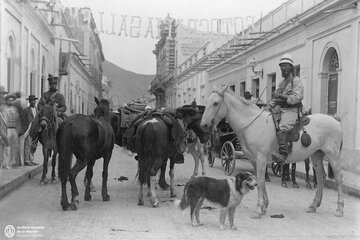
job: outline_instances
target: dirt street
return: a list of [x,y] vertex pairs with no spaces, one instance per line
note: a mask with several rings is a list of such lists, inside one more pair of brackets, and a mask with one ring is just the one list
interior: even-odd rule
[[[257,189],[247,194],[235,213],[235,224],[239,230],[233,231],[228,228],[224,231],[219,231],[219,210],[218,206],[205,202],[200,213],[200,217],[204,226],[193,228],[190,223],[189,210],[179,211],[174,206],[174,198],[169,198],[170,192],[158,189],[159,208],[152,208],[149,200],[146,196],[144,206],[137,206],[137,199],[139,187],[135,178],[137,167],[137,162],[126,154],[121,148],[116,146],[110,163],[108,184],[111,202],[103,202],[101,196],[101,181],[102,159],[96,162],[94,174],[94,184],[97,191],[92,194],[92,201],[84,202],[84,186],[82,182],[85,171],[81,172],[77,178],[77,183],[80,191],[78,210],[64,212],[60,205],[61,183],[39,186],[40,174],[0,200],[0,239],[7,239],[4,234],[4,230],[7,225],[13,225],[16,231],[14,239],[113,239],[248,239],[352,239],[360,239],[360,199],[345,194],[345,214],[343,218],[338,218],[334,216],[337,198],[337,194],[334,190],[324,189],[322,205],[316,214],[310,214],[305,212],[312,201],[315,194],[315,189],[306,189],[304,180],[298,179],[300,189],[285,189],[280,187],[280,179],[274,176],[270,176],[272,182],[266,184],[270,203],[267,214],[260,220],[250,218],[256,208],[257,194]],[[175,180],[177,195],[176,199],[181,199],[184,185],[191,175],[194,164],[190,155],[186,154],[185,164],[175,166]],[[207,166],[207,175],[216,178],[224,178],[219,158],[212,169]],[[252,170],[250,164],[244,161],[238,160],[236,170]],[[269,217],[274,214],[283,214],[285,218],[279,219]],[[119,176],[126,176],[128,181],[118,181]],[[70,186],[68,182],[68,196],[70,196]],[[167,169],[167,181],[169,181]]]

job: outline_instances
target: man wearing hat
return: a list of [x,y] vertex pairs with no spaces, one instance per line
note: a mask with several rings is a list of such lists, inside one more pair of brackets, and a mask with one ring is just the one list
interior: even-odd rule
[[303,85],[300,78],[296,76],[293,58],[290,54],[284,54],[281,58],[279,64],[281,71],[283,79],[279,84],[277,88],[272,95],[272,101],[270,102],[270,106],[280,111],[280,117],[279,126],[277,130],[277,134],[279,146],[279,152],[273,154],[273,159],[277,162],[284,163],[288,155],[288,132],[292,130],[298,117],[298,112],[302,105],[302,101],[304,97],[304,90]]
[[40,110],[45,104],[49,104],[55,106],[57,112],[59,117],[63,119],[65,118],[65,113],[66,109],[65,100],[64,96],[57,90],[58,81],[58,77],[53,77],[53,76],[49,74],[48,80],[49,86],[49,90],[46,92],[44,92],[40,99],[38,103],[38,109]]
[[23,134],[24,139],[24,143],[23,144],[24,148],[25,149],[21,150],[24,155],[24,164],[25,166],[29,166],[38,165],[38,164],[34,162],[34,149],[31,149],[32,142],[32,138],[29,134],[31,124],[37,114],[37,109],[35,105],[38,98],[34,95],[28,95],[30,96],[26,99],[28,100],[30,105],[22,111],[22,124],[25,131],[24,136]]

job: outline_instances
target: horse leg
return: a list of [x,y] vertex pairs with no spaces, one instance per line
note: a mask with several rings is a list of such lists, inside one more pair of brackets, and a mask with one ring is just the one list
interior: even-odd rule
[[68,201],[67,193],[66,188],[67,178],[63,178],[65,177],[61,178],[61,186],[62,190],[61,199],[60,203],[64,211],[66,211],[70,205]]
[[170,161],[170,168],[169,172],[170,180],[170,197],[176,197],[176,194],[174,186],[174,167],[175,163],[174,161]]
[[334,174],[335,180],[335,182],[337,186],[338,196],[337,207],[336,211],[335,216],[339,217],[343,217],[344,212],[343,211],[344,206],[344,202],[342,186],[342,174],[340,164],[340,154],[338,151],[337,153],[333,151],[326,151],[325,155],[328,159],[328,163],[332,168]]
[[291,164],[283,164],[282,169],[282,175],[281,179],[282,181],[281,186],[284,188],[288,188],[287,183],[287,179],[289,172],[289,165]]
[[202,176],[206,176],[205,163],[205,157],[203,144],[199,143],[198,146],[198,150],[199,158],[201,162],[202,170]]
[[266,166],[265,177],[265,181],[267,182],[271,182],[271,181],[268,174],[268,169]]
[[304,160],[305,164],[306,176],[306,188],[312,189],[310,188],[312,188],[310,182],[309,175],[310,165],[309,158],[308,158]]
[[57,180],[55,170],[56,165],[56,161],[57,151],[53,150],[52,161],[52,178],[51,182],[54,184],[58,182],[58,178]]
[[314,188],[318,188],[317,187],[318,183],[317,185],[317,180],[315,168],[313,168],[313,178]]
[[138,197],[138,205],[141,206],[144,204],[143,197],[143,186],[144,185],[140,184],[140,189]]
[[156,180],[156,175],[154,176],[150,176],[150,184],[149,188],[150,196],[150,201],[153,207],[157,207],[159,205],[159,201],[157,200],[155,188]]
[[110,197],[108,193],[107,185],[108,171],[108,166],[111,158],[112,152],[111,150],[110,153],[106,154],[107,155],[103,157],[104,162],[103,163],[102,181],[102,195],[103,201],[110,201]]
[[196,150],[192,149],[194,150],[190,150],[192,151],[190,152],[194,160],[194,170],[192,175],[191,178],[195,178],[198,174],[199,160],[199,159],[196,153],[194,151]]
[[84,200],[86,201],[90,201],[91,199],[92,198],[90,193],[91,189],[91,183],[93,175],[93,167],[95,163],[96,160],[93,160],[88,163],[86,172],[85,177],[85,191]]
[[77,159],[76,163],[75,164],[71,169],[69,175],[69,179],[71,186],[72,199],[71,201],[70,208],[73,210],[77,210],[77,208],[76,204],[79,204],[79,202],[77,198],[79,194],[78,189],[76,183],[76,177],[79,172],[87,165],[87,161],[84,159]]
[[291,166],[291,171],[292,169],[291,174],[291,180],[293,184],[292,187],[295,188],[299,188],[299,186],[296,181],[296,163],[292,163]]
[[268,206],[268,199],[266,203],[264,199],[267,199],[267,195],[265,187],[265,172],[267,161],[267,160],[266,156],[260,155],[261,156],[257,156],[256,165],[254,163],[253,165],[256,171],[256,173],[258,184],[258,197],[257,208],[255,214],[255,215],[251,217],[255,219],[260,219],[262,215],[265,215],[267,206]]
[[161,168],[160,176],[158,184],[163,190],[167,190],[169,187],[169,186],[166,182],[165,177],[167,162],[167,160],[165,160],[162,165]]
[[43,159],[44,157],[43,169],[42,178],[41,176],[40,184],[44,184],[44,185],[48,183],[46,179],[47,172],[48,168],[48,161],[49,155],[48,151],[44,145],[43,146]]
[[319,184],[313,202],[309,207],[310,208],[306,211],[309,213],[314,213],[316,212],[316,208],[320,206],[322,200],[322,196],[323,192],[325,178],[326,176],[323,164],[323,160],[324,154],[321,150],[319,150],[315,152],[311,158],[314,167],[316,172],[317,176],[321,176],[319,178]]

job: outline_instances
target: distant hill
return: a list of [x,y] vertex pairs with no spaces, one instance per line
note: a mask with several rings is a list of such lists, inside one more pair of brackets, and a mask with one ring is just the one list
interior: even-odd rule
[[110,62],[105,60],[103,63],[103,75],[107,77],[110,82],[110,95],[112,96],[112,100],[113,104],[120,106],[131,101],[144,97],[149,97],[151,96],[147,91],[149,88],[151,82],[155,76],[153,75],[147,75],[139,74],[129,71],[125,70],[118,66]]

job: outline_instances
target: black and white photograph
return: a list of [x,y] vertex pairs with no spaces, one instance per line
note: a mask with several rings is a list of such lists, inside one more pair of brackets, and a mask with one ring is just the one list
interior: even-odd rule
[[360,0],[66,0],[0,0],[0,239],[43,240],[160,240],[218,239],[275,240],[360,240]]

